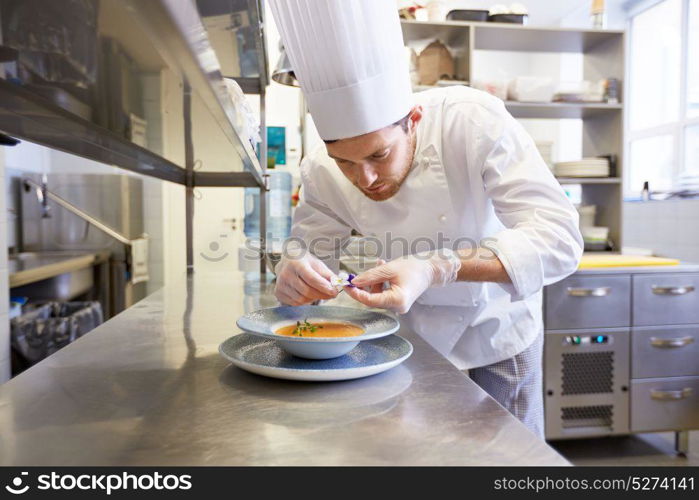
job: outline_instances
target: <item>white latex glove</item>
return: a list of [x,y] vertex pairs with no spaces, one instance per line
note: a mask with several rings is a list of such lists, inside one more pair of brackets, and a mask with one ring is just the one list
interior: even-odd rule
[[[373,268],[355,277],[351,283],[357,288],[345,288],[346,293],[358,301],[370,307],[389,309],[401,314],[407,313],[413,303],[424,291],[433,286],[443,286],[455,281],[462,262],[453,251],[446,249],[436,251],[426,252],[400,258]],[[384,289],[384,282],[388,283],[389,287]],[[360,289],[368,287],[368,291]]]
[[339,292],[330,283],[336,275],[319,259],[308,251],[302,257],[286,256],[275,267],[276,275],[275,296],[283,304],[295,306],[308,304],[315,301],[335,298]]

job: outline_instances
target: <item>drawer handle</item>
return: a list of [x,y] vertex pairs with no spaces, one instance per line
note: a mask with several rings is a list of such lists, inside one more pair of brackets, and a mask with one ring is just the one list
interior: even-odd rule
[[684,295],[691,292],[695,290],[694,286],[690,285],[671,287],[666,287],[653,285],[652,288],[653,293],[657,295]]
[[570,288],[570,286],[567,290],[568,295],[578,297],[601,297],[609,295],[611,291],[610,287],[584,288]]
[[693,392],[692,388],[685,388],[681,390],[667,391],[651,390],[651,398],[655,400],[663,401],[678,400],[682,400],[688,398],[692,396]]
[[665,339],[653,337],[650,338],[650,342],[652,346],[662,348],[673,348],[686,346],[694,342],[694,338],[691,336],[686,336],[679,338],[673,338]]

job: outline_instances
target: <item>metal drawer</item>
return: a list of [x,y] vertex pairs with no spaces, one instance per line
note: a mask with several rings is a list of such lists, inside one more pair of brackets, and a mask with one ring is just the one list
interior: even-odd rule
[[671,378],[664,378],[633,380],[631,384],[631,432],[699,429],[699,377],[673,377]]
[[670,376],[699,376],[699,325],[688,326],[646,327],[632,329],[632,378],[644,378]]
[[699,323],[699,273],[658,274],[638,275],[633,276],[633,307],[632,324],[640,326]]
[[545,327],[550,330],[561,329],[588,328],[606,328],[630,326],[630,313],[631,277],[627,275],[617,276],[589,276],[579,277],[575,276],[567,278],[546,288],[545,315]]

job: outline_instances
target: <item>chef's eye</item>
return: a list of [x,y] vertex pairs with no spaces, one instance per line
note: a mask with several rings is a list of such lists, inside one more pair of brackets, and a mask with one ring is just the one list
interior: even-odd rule
[[386,150],[376,153],[372,155],[372,158],[377,159],[382,159],[386,158],[389,155],[390,151],[391,150],[387,149]]

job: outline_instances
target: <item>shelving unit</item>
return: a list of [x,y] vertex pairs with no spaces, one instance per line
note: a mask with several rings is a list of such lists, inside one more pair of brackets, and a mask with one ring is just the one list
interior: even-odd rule
[[108,130],[67,111],[45,98],[27,90],[16,84],[0,79],[0,130],[9,135],[31,141],[48,147],[110,165],[114,165],[137,173],[180,184],[185,183],[185,172],[184,168]]
[[505,104],[509,112],[516,118],[576,119],[584,119],[607,114],[612,114],[616,113],[622,109],[622,105],[618,104],[594,103],[577,103],[563,102],[537,103],[506,101]]
[[[268,65],[264,30],[263,5],[261,0],[238,0],[229,2],[218,0],[196,0],[198,10],[212,46],[218,56],[223,77],[235,79],[246,94],[261,94],[269,83],[269,76],[266,69]],[[246,48],[246,44],[253,44],[252,50]],[[241,62],[241,55],[246,60]]]
[[[101,0],[99,4],[100,14],[99,35],[116,39],[127,55],[143,71],[156,72],[166,67],[182,81],[182,115],[162,119],[182,119],[184,123],[184,164],[178,164],[109,130],[60,107],[49,100],[16,83],[0,78],[0,130],[5,134],[96,161],[185,186],[187,213],[187,264],[190,271],[193,266],[192,249],[193,191],[194,187],[259,187],[264,193],[266,164],[260,162],[248,138],[242,137],[237,126],[240,103],[232,99],[226,88],[224,76],[236,78],[244,90],[260,93],[262,124],[264,128],[264,90],[268,83],[262,0],[244,0],[233,2],[200,1],[202,9],[212,4],[218,6],[217,19],[242,19],[246,24],[252,44],[245,53],[256,67],[254,72],[225,73],[218,58],[227,62],[226,70],[233,72],[229,55],[235,50],[221,45],[222,38],[214,34],[219,50],[212,42],[195,2],[176,0]],[[195,171],[192,135],[192,95],[199,98],[235,153],[224,160],[226,165],[214,172]],[[266,158],[266,134],[262,134],[261,158]],[[235,38],[235,30],[227,30],[226,34]]]
[[587,52],[596,46],[613,40],[624,32],[620,30],[581,29],[552,27],[530,27],[521,25],[502,23],[457,21],[427,22],[403,20],[402,24],[405,41],[430,41],[437,37],[450,46],[459,47],[470,41],[475,41],[475,50],[494,50],[552,52]]
[[622,182],[620,178],[616,177],[597,178],[567,177],[557,177],[557,180],[562,184],[619,184]]
[[[237,0],[229,2],[218,0],[196,0],[198,10],[212,45],[219,58],[223,77],[234,79],[245,94],[255,94],[259,96],[260,127],[262,139],[258,158],[267,159],[266,89],[269,84],[268,65],[264,25],[264,7],[263,0]],[[225,187],[229,181],[235,181],[237,186],[260,187],[260,227],[261,235],[266,235],[266,189],[266,161],[261,162],[262,183],[251,183],[250,179],[236,173],[233,177],[216,173],[194,172],[194,185],[213,187],[220,186]],[[267,266],[263,257],[260,261],[260,272],[265,274]],[[260,250],[263,254],[266,249],[266,239],[262,237]],[[239,50],[250,43],[254,46],[252,50]],[[241,61],[241,51],[247,62]]]
[[[582,53],[582,75],[585,80],[596,81],[605,78],[614,78],[623,83],[624,75],[625,36],[623,31],[548,27],[531,27],[512,24],[450,21],[438,22],[401,21],[405,44],[419,50],[437,38],[449,48],[454,58],[456,79],[471,82],[475,79],[474,52],[483,50],[525,53]],[[587,157],[614,154],[618,157],[615,177],[603,178],[559,178],[561,184],[579,184],[582,188],[582,203],[597,205],[597,225],[610,227],[610,238],[618,250],[623,246],[622,215],[623,171],[623,126],[624,108],[622,95],[621,104],[560,102],[536,103],[506,101],[505,106],[514,117],[520,119],[582,119],[582,156]]]
[[254,177],[260,186],[264,186],[263,170],[251,145],[247,140],[241,138],[235,126],[238,105],[231,98],[226,90],[219,61],[208,37],[197,8],[193,3],[174,0],[160,0],[144,2],[137,0],[124,0],[128,11],[132,14],[134,22],[139,23],[166,64],[177,71],[203,101],[209,111],[236,151],[243,164],[243,171]]

